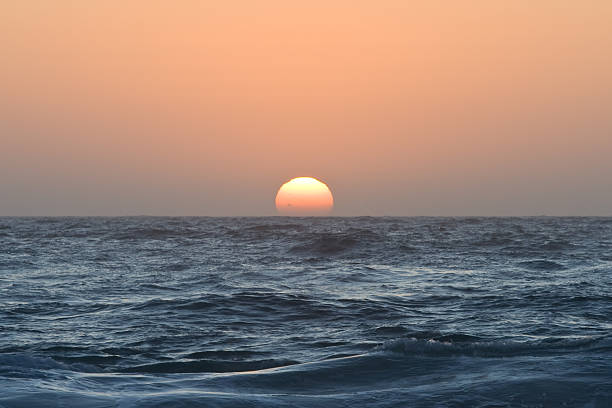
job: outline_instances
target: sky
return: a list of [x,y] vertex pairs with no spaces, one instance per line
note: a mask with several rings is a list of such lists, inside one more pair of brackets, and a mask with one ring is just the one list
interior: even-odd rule
[[151,0],[93,1],[9,0],[0,5],[0,216],[39,215],[173,215],[231,216],[276,214],[274,199],[279,186],[295,176],[313,176],[327,183],[334,194],[334,215],[471,215],[494,216],[537,215],[612,215],[612,2],[608,0],[475,0],[455,1],[359,0],[293,1],[275,0],[171,1]]

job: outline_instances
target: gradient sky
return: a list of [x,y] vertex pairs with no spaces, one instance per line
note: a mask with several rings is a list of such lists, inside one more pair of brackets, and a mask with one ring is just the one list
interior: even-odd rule
[[314,176],[326,182],[334,192],[336,215],[612,215],[612,0],[425,1],[387,0],[266,1],[6,0],[0,4],[0,215],[275,215],[274,198],[279,185],[296,176]]

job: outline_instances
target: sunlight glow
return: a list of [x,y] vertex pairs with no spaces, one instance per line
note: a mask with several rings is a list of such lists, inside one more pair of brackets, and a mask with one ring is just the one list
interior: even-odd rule
[[297,177],[283,184],[278,191],[276,197],[275,202],[278,212],[284,215],[295,215],[299,216],[320,215],[324,215],[329,214],[333,207],[334,203],[332,194],[328,186],[324,183],[312,177]]

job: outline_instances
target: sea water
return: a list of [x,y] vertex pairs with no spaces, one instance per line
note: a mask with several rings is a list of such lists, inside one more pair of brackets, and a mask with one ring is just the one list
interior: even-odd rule
[[612,218],[282,218],[71,218],[0,218],[0,407],[590,407],[612,407]]

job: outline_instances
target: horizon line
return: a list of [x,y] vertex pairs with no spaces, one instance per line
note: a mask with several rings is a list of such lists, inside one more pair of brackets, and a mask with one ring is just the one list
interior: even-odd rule
[[322,216],[318,215],[314,216],[274,215],[162,215],[140,214],[125,214],[121,215],[0,215],[0,218],[310,218],[402,218],[547,218],[612,218],[612,214],[606,215],[573,215],[569,214],[565,215],[551,215],[547,214],[531,215],[326,215]]

